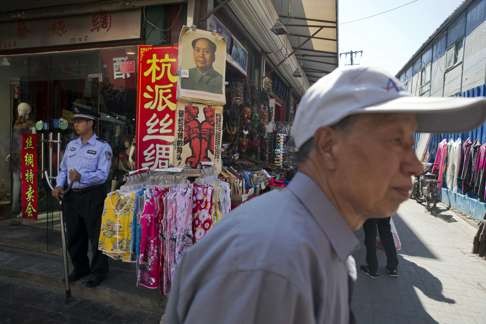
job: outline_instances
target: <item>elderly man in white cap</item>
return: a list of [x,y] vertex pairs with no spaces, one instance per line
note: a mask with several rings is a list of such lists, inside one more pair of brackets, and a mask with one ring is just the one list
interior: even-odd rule
[[300,102],[292,129],[292,134],[299,152],[298,172],[286,190],[271,192],[251,201],[237,209],[219,224],[199,243],[187,252],[179,266],[167,307],[167,323],[296,323],[318,323],[341,324],[354,322],[350,307],[351,285],[356,276],[355,263],[350,254],[359,242],[354,234],[368,218],[382,218],[391,216],[407,198],[411,187],[411,177],[420,173],[422,168],[413,151],[415,132],[463,131],[480,125],[486,119],[486,99],[411,97],[395,77],[376,69],[363,67],[339,68],[321,79],[308,90]]

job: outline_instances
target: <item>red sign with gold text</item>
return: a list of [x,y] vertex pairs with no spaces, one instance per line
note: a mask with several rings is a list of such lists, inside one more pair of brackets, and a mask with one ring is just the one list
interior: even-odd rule
[[165,47],[139,46],[138,51],[137,117],[137,133],[136,137],[137,157],[136,164],[138,169],[147,167],[152,169],[167,168],[173,160],[176,120],[177,101],[176,97],[177,85],[177,59],[178,51],[176,46]]
[[38,171],[37,150],[37,143],[38,139],[37,134],[24,134],[22,138],[21,157],[21,209],[23,218],[37,220],[38,212],[38,180],[37,175]]

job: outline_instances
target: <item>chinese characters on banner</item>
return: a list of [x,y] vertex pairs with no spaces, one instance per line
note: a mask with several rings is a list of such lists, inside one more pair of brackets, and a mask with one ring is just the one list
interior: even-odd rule
[[37,220],[38,210],[38,183],[37,175],[38,171],[37,150],[37,134],[24,134],[22,138],[21,157],[21,205],[22,217],[30,219]]
[[219,171],[221,167],[222,128],[223,124],[223,108],[220,106],[212,106],[203,104],[187,103],[178,103],[177,134],[175,160],[176,166],[183,166],[187,165],[196,168],[202,162],[211,162]]
[[167,168],[173,160],[176,120],[177,100],[176,96],[177,86],[177,46],[163,47],[139,46],[138,53],[138,65],[137,118],[137,133],[136,137],[137,155],[137,168],[143,168],[147,167],[152,169]]

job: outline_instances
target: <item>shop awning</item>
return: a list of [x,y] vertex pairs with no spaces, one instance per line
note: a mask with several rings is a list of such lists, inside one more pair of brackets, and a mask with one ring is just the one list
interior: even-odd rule
[[338,65],[337,15],[337,0],[272,0],[279,15],[279,22],[285,27],[287,36],[295,52],[295,55],[310,83],[314,82],[321,77],[333,71]]
[[295,77],[293,72],[301,71],[301,67],[295,55],[289,55],[293,50],[292,46],[286,35],[279,35],[271,31],[277,21],[279,21],[279,15],[276,10],[274,4],[269,0],[230,0],[226,2],[234,15],[256,43],[257,47],[261,49],[266,58],[271,61],[273,67],[267,67],[267,70],[277,70],[290,84],[293,89],[301,96],[308,87],[309,83],[305,74],[300,77]]
[[292,86],[299,94],[303,94],[309,85],[336,68],[338,64],[337,41],[337,0],[242,0],[234,1],[228,0],[228,5],[268,57],[272,62],[275,68],[290,82]]

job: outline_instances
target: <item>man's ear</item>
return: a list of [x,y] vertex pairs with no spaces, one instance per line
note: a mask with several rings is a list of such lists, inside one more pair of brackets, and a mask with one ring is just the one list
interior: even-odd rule
[[330,127],[320,127],[316,132],[314,136],[315,149],[315,153],[319,161],[326,169],[331,170],[335,170],[337,162],[336,156],[337,134],[336,130]]

